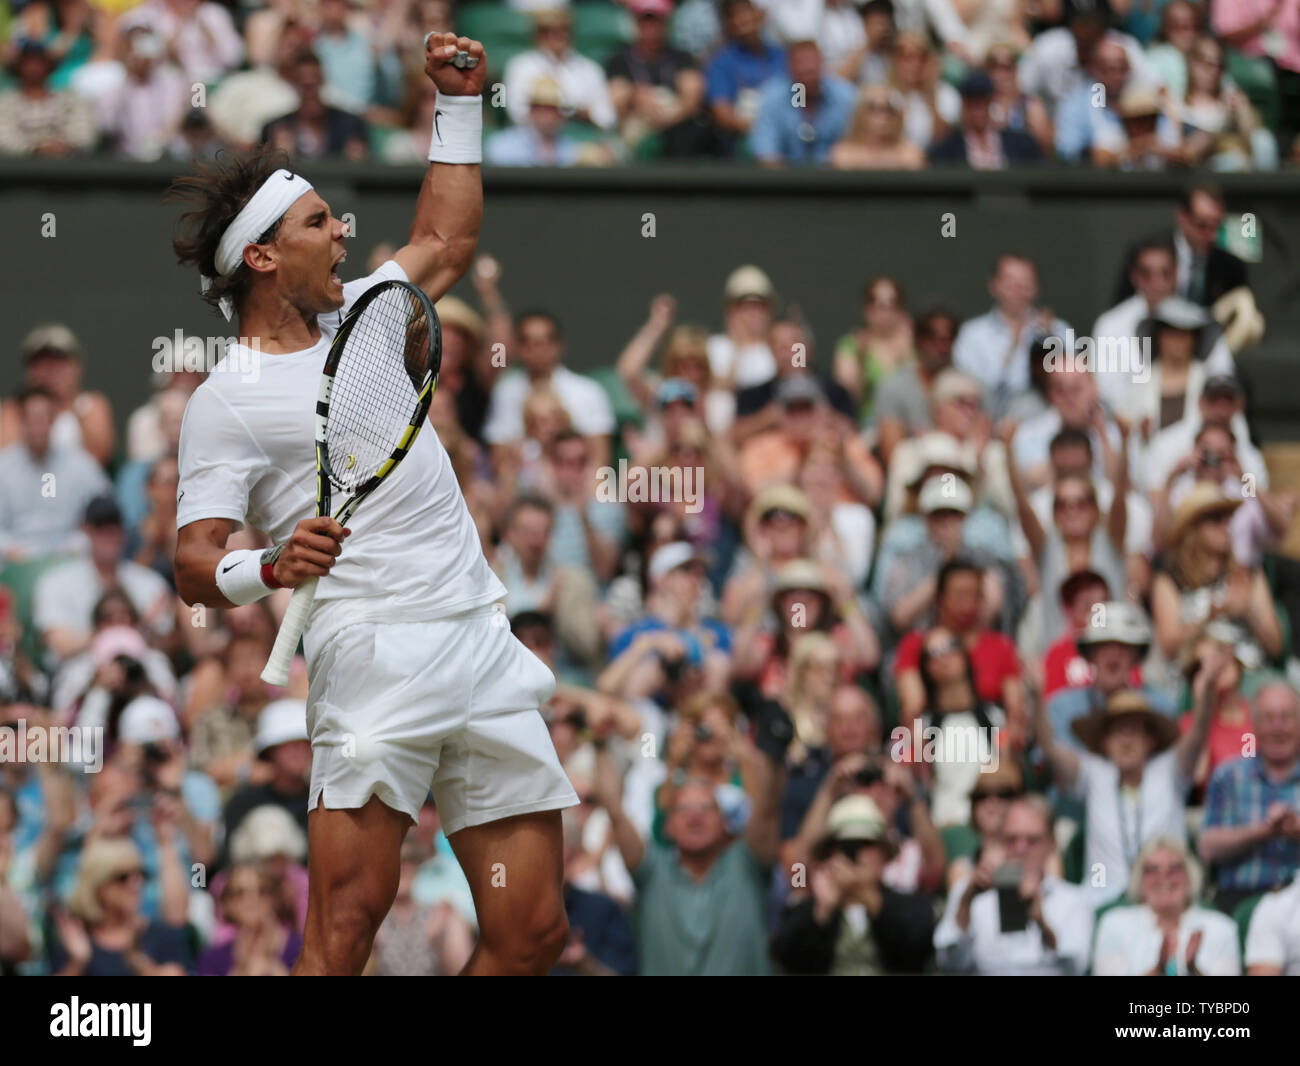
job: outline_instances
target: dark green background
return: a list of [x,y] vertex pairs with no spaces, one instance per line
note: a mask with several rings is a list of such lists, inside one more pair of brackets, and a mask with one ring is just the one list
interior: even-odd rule
[[[480,245],[504,264],[503,292],[513,309],[546,306],[562,317],[569,339],[569,363],[580,370],[611,362],[643,318],[652,295],[669,290],[679,299],[679,320],[719,326],[723,279],[738,264],[753,261],[767,269],[783,299],[799,304],[813,328],[823,365],[835,338],[856,323],[861,286],[868,276],[885,271],[900,278],[914,310],[939,301],[966,315],[987,309],[986,278],[991,261],[1001,249],[1022,249],[1038,261],[1043,300],[1083,334],[1108,305],[1122,253],[1130,241],[1171,223],[1175,196],[1187,177],[1054,171],[984,174],[961,172],[879,175],[662,167],[649,171],[486,171],[486,214]],[[20,162],[0,167],[0,215],[6,252],[0,261],[0,382],[10,389],[20,375],[19,342],[30,326],[49,319],[69,323],[88,348],[87,384],[108,393],[121,420],[146,395],[154,339],[179,329],[221,337],[232,331],[197,298],[198,275],[175,264],[168,241],[175,210],[161,204],[173,165]],[[1300,403],[1300,379],[1293,367],[1300,325],[1300,177],[1281,174],[1224,176],[1231,211],[1256,213],[1262,231],[1263,261],[1252,267],[1252,284],[1269,324],[1268,337],[1243,360],[1256,383],[1259,424],[1267,438],[1295,436],[1292,423]],[[405,239],[421,171],[345,164],[307,164],[302,169],[337,213],[355,213],[358,243],[343,273],[355,278],[375,243]],[[41,215],[55,213],[57,237],[41,238]],[[955,213],[957,237],[941,237],[941,216]],[[643,215],[655,214],[656,237],[642,237]]]

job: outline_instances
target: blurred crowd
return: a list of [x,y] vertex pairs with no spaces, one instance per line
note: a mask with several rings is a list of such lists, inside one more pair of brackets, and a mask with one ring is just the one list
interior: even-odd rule
[[45,157],[97,153],[138,160],[186,159],[269,141],[305,158],[369,159],[397,164],[421,163],[428,152],[436,92],[423,72],[425,32],[450,31],[484,41],[488,59],[484,159],[502,166],[611,165],[655,160],[732,159],[760,165],[899,170],[948,165],[994,170],[1049,161],[1084,167],[1146,171],[1199,166],[1221,171],[1272,170],[1300,162],[1300,0],[620,0],[229,0],[4,0],[0,5],[0,155]]
[[[571,974],[1300,973],[1300,661],[1295,657],[1298,569],[1286,551],[1297,495],[1274,486],[1250,426],[1250,384],[1237,357],[1263,334],[1246,264],[1218,244],[1227,205],[1213,186],[1195,185],[1170,210],[1168,227],[1137,242],[1116,266],[1114,303],[1089,324],[1060,321],[1030,259],[1010,249],[985,268],[988,311],[963,321],[942,305],[913,306],[907,277],[865,279],[860,305],[815,328],[757,264],[738,265],[721,283],[716,321],[679,322],[672,294],[658,295],[616,359],[575,351],[572,369],[562,320],[507,302],[509,270],[485,253],[471,269],[473,300],[439,300],[444,355],[430,420],[449,456],[489,560],[506,585],[512,630],[558,678],[543,716],[582,804],[563,812],[569,943],[557,971]],[[286,973],[302,942],[309,763],[302,660],[282,690],[259,680],[288,592],[229,611],[185,606],[173,588],[179,424],[201,371],[155,373],[153,392],[132,412],[83,387],[87,339],[58,324],[33,324],[0,415],[0,970],[39,974]],[[475,906],[430,798],[403,850],[401,886],[369,966],[379,974],[455,973],[475,944]],[[1085,359],[1084,331],[1130,358]],[[232,547],[264,547],[264,535],[243,528]],[[382,244],[369,250],[370,271],[393,253]]]

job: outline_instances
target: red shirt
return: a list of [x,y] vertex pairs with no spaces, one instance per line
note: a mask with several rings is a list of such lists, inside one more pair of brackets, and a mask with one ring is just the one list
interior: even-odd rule
[[[1225,724],[1222,720],[1219,711],[1214,712],[1208,732],[1206,747],[1209,757],[1208,774],[1213,774],[1214,770],[1222,763],[1242,758],[1246,750],[1247,738],[1253,735],[1253,724],[1247,707],[1247,712],[1243,720],[1234,725]],[[1179,720],[1180,733],[1185,734],[1191,729],[1193,716],[1192,712],[1186,712]]]
[[[1003,684],[1006,679],[1019,677],[1020,673],[1015,644],[1009,637],[991,630],[980,630],[973,645],[968,647],[968,654],[972,665],[977,695],[981,701],[1003,705]],[[895,664],[895,677],[910,669],[919,669],[921,652],[926,630],[914,630],[903,638],[899,646]]]
[[[1085,687],[1092,684],[1094,679],[1094,668],[1078,651],[1074,636],[1068,635],[1061,638],[1050,647],[1044,658],[1044,701],[1060,689]],[[1130,687],[1140,688],[1143,684],[1140,666],[1135,665],[1129,676]]]

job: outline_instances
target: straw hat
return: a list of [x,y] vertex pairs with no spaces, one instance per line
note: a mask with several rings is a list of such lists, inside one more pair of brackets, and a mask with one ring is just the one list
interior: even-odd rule
[[1119,690],[1111,695],[1105,706],[1074,720],[1071,724],[1071,730],[1089,751],[1100,754],[1103,739],[1110,723],[1117,720],[1137,718],[1142,721],[1155,739],[1153,754],[1169,747],[1179,737],[1178,725],[1173,719],[1152,710],[1145,696],[1136,690]]
[[1234,512],[1245,501],[1228,497],[1220,485],[1209,481],[1200,481],[1192,488],[1179,504],[1175,511],[1171,524],[1168,539],[1170,545],[1177,545],[1192,526],[1208,515]]

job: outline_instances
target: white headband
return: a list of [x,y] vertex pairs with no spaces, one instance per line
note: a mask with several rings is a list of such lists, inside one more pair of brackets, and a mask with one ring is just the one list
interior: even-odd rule
[[[218,275],[226,277],[233,273],[242,261],[244,247],[253,243],[279,220],[296,200],[314,187],[306,179],[285,169],[278,169],[269,177],[232,221],[221,238],[215,257],[215,265]],[[220,308],[228,322],[233,316],[233,301],[228,297],[221,297]],[[204,274],[201,280],[201,292],[206,293],[216,279]]]

